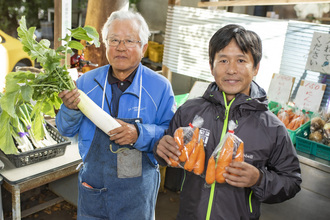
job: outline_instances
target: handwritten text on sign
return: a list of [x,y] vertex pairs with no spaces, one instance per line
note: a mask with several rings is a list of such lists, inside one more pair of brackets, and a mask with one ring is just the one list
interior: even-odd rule
[[289,99],[291,92],[292,87],[295,80],[295,78],[290,76],[278,74],[273,74],[273,75],[268,91],[268,96],[269,100],[277,102],[283,104],[287,103],[289,100]]
[[324,84],[313,82],[302,80],[298,89],[297,94],[295,99],[295,103],[297,107],[303,109],[315,112],[319,110],[320,104],[322,100],[323,95],[326,88],[326,85]]
[[330,34],[329,34],[314,32],[313,38],[312,40],[308,58],[305,69],[310,70],[317,72],[325,73],[330,74]]

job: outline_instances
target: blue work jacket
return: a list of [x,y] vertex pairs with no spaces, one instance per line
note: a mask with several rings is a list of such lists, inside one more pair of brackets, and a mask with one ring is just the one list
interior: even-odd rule
[[[164,131],[168,128],[169,123],[173,116],[175,111],[175,103],[173,91],[170,82],[163,76],[144,66],[140,63],[133,81],[131,85],[124,91],[119,101],[118,119],[142,118],[142,122],[138,122],[137,126],[139,130],[139,136],[133,147],[142,152],[147,152],[150,159],[154,164],[157,164],[152,152],[153,147],[156,141],[164,135]],[[84,162],[84,160],[90,148],[96,128],[95,124],[92,122],[80,111],[68,109],[63,103],[56,117],[56,124],[59,131],[63,136],[72,137],[78,133],[78,145],[80,154]],[[98,106],[102,107],[103,101],[103,109],[109,114],[109,108],[106,101],[103,97],[103,88],[100,87],[106,87],[105,94],[110,103],[112,96],[111,87],[107,81],[107,76],[110,65],[106,65],[90,71],[81,76],[77,81],[77,87],[88,95]]]

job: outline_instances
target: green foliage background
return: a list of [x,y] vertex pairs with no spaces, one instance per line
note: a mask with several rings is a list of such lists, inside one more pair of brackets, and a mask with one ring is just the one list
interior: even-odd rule
[[[40,20],[46,20],[47,16],[47,8],[54,8],[54,0],[0,0],[0,29],[10,35],[17,37],[17,28],[19,25],[19,20],[22,16],[26,16],[27,26],[34,26],[38,28],[40,27]],[[39,10],[44,10],[45,12],[44,17],[38,18]]]

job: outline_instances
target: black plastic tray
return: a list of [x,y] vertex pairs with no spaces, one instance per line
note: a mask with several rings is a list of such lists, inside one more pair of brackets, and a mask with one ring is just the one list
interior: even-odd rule
[[17,168],[32,164],[49,159],[64,155],[66,148],[66,146],[70,144],[71,142],[66,138],[61,135],[56,128],[48,123],[46,125],[46,129],[47,129],[51,136],[58,144],[53,145],[21,153],[16,155],[17,154],[5,154],[5,155]]

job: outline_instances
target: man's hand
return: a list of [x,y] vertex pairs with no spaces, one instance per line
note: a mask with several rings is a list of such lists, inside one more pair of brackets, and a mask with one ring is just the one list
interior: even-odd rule
[[132,145],[137,141],[138,137],[138,133],[135,126],[132,124],[130,124],[118,119],[116,119],[121,125],[121,127],[116,128],[112,130],[108,133],[110,136],[110,140],[115,142],[117,144],[122,145],[126,145],[130,144]]
[[77,88],[76,88],[71,91],[66,90],[59,93],[58,96],[58,97],[62,99],[63,103],[67,108],[72,109],[78,109],[78,107],[77,106],[80,101],[79,96],[80,95]]
[[233,162],[227,167],[226,168],[226,173],[223,174],[227,183],[234,186],[239,187],[250,187],[255,185],[258,181],[260,174],[259,170],[255,167],[245,162]]
[[179,161],[179,158],[178,158],[181,154],[180,150],[179,152],[179,147],[176,143],[173,137],[169,136],[170,135],[166,135],[162,137],[157,146],[157,148],[156,153],[162,158],[170,165],[171,165],[169,158],[170,157],[174,160]]

